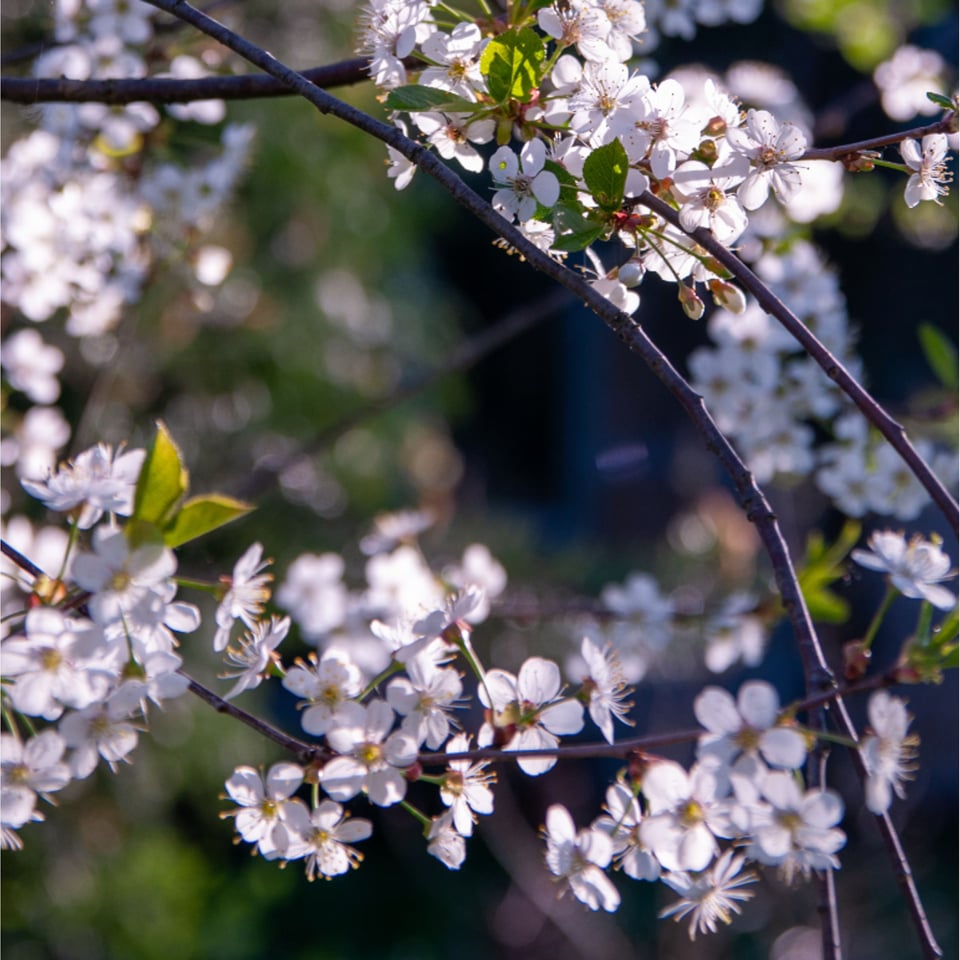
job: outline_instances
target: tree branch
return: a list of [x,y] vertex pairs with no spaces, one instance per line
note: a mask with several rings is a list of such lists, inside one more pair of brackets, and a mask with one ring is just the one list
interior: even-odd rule
[[[288,86],[270,76],[256,75],[216,76],[193,79],[181,79],[156,77],[89,80],[0,77],[0,99],[26,105],[48,102],[99,102],[116,105],[144,101],[156,103],[182,103],[211,99],[238,100],[290,96],[291,91]],[[369,79],[368,70],[370,61],[366,58],[355,58],[303,71],[301,75],[320,87],[335,87],[353,84]]]
[[840,161],[865,151],[879,150],[887,146],[894,145],[911,138],[920,138],[931,134],[956,132],[957,113],[950,111],[938,121],[916,128],[862,141],[830,147],[807,149],[797,162],[812,160],[823,160]]

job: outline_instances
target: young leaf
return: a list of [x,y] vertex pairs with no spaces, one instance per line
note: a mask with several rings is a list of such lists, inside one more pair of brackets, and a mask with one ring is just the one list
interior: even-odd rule
[[477,103],[444,90],[418,85],[406,85],[394,89],[387,95],[386,106],[390,109],[410,112],[433,111],[473,113],[479,109]]
[[545,57],[544,41],[530,28],[508,30],[489,42],[480,59],[481,74],[486,78],[489,92],[495,101],[502,104],[512,99],[522,102],[530,101],[531,94],[539,85],[542,67]]
[[215,494],[192,498],[185,503],[170,526],[164,530],[163,538],[166,545],[170,547],[177,547],[237,519],[254,509],[252,505],[226,496]]
[[958,377],[958,354],[957,349],[942,331],[930,324],[924,323],[919,326],[919,338],[926,360],[944,387],[952,391],[957,391],[960,384]]
[[158,420],[156,434],[146,457],[137,482],[134,501],[134,508],[131,520],[137,522],[131,529],[140,529],[144,523],[163,530],[173,519],[178,506],[188,489],[188,472],[184,466],[180,452],[164,423]]
[[606,231],[606,226],[583,216],[580,209],[558,204],[553,211],[553,222],[557,237],[551,248],[563,252],[579,252],[603,236]]
[[606,212],[614,212],[620,209],[623,199],[629,163],[625,150],[621,142],[616,139],[608,144],[593,151],[584,162],[583,175],[584,181],[600,208]]
[[808,538],[805,563],[798,573],[798,580],[812,619],[828,623],[841,623],[846,621],[849,615],[849,604],[830,589],[831,585],[846,576],[845,559],[859,539],[861,527],[856,521],[848,520],[844,525],[836,541],[828,546],[819,532],[812,533]]
[[949,97],[943,95],[935,92],[927,92],[925,97],[935,104],[945,109],[950,110],[954,110],[954,104]]

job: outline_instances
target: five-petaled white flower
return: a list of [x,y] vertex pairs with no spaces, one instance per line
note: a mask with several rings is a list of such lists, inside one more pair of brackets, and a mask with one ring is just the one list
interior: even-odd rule
[[905,189],[904,198],[908,207],[913,208],[922,201],[931,200],[940,205],[939,197],[946,195],[948,191],[947,183],[952,178],[944,163],[948,148],[948,141],[945,133],[926,135],[919,146],[915,139],[905,139],[900,146],[900,152],[907,167],[914,172],[909,178]]
[[372,832],[372,823],[366,819],[349,817],[341,805],[331,800],[325,800],[309,813],[303,804],[291,804],[287,809],[285,823],[293,833],[284,854],[285,860],[305,859],[307,879],[312,882],[318,874],[326,879],[346,873],[349,869],[357,867],[364,857],[349,844],[368,838]]
[[400,731],[390,733],[394,720],[394,711],[383,700],[372,700],[366,706],[352,701],[344,704],[336,715],[334,724],[326,733],[329,746],[341,755],[327,763],[319,775],[322,788],[336,801],[349,800],[363,790],[377,806],[387,806],[403,801],[408,786],[402,770],[414,763],[418,752],[415,739]]
[[690,916],[689,935],[692,941],[698,933],[715,932],[718,921],[729,924],[733,914],[740,912],[739,902],[750,899],[754,894],[741,888],[755,881],[756,877],[751,873],[740,873],[745,859],[743,855],[735,855],[733,850],[726,850],[709,869],[697,874],[677,872],[667,874],[662,878],[665,883],[681,895],[681,899],[660,912],[659,916],[663,918],[672,916],[677,922]]
[[802,186],[801,168],[791,162],[800,158],[806,149],[807,141],[802,131],[788,121],[782,124],[767,111],[751,109],[748,113],[745,127],[732,127],[727,129],[727,139],[734,152],[748,157],[753,168],[739,188],[737,196],[746,210],[755,210],[763,204],[771,187],[779,200],[785,203],[797,195]]
[[577,831],[570,813],[561,804],[554,804],[547,810],[544,834],[547,846],[546,863],[550,872],[563,880],[576,898],[593,910],[601,908],[608,912],[614,912],[620,904],[620,895],[604,870],[610,863],[613,852],[613,842],[607,833],[592,827]]
[[258,621],[240,642],[240,646],[236,648],[228,647],[227,654],[230,665],[241,669],[228,672],[222,675],[224,679],[236,679],[233,687],[226,695],[226,699],[230,699],[247,690],[255,689],[260,683],[270,666],[279,656],[275,651],[280,642],[286,637],[290,626],[290,618],[273,615],[269,620]]
[[950,590],[938,584],[949,574],[950,560],[937,543],[924,540],[918,536],[912,537],[908,544],[903,534],[890,531],[875,531],[868,540],[869,551],[853,550],[851,556],[859,564],[869,569],[888,573],[891,584],[906,597],[926,600],[942,610],[952,609],[957,604],[957,598]]
[[492,200],[493,207],[506,218],[511,221],[515,218],[522,222],[531,219],[536,212],[538,203],[546,207],[553,207],[559,199],[560,185],[556,176],[544,168],[546,157],[546,148],[542,140],[531,140],[521,150],[519,158],[508,146],[500,147],[490,158],[488,166],[496,184],[500,185]]
[[[533,656],[523,663],[517,676],[501,669],[493,669],[487,672],[479,690],[480,699],[488,709],[488,718],[481,728],[478,738],[479,746],[488,746],[493,742],[498,730],[506,739],[505,749],[518,751],[543,749],[552,750],[559,744],[559,736],[577,734],[583,727],[583,707],[577,700],[560,698],[561,678],[559,669],[554,662]],[[529,776],[544,774],[556,764],[556,756],[519,757],[518,766]]]
[[240,558],[234,566],[232,577],[222,579],[229,585],[216,611],[217,629],[214,640],[214,650],[220,652],[227,646],[233,622],[239,618],[248,629],[252,629],[270,595],[269,585],[273,578],[272,574],[262,572],[272,563],[271,559],[262,560],[262,545],[255,542]]
[[238,805],[238,809],[221,812],[221,818],[234,817],[237,831],[246,842],[256,844],[259,851],[266,859],[285,858],[292,842],[299,838],[293,825],[302,822],[302,813],[306,811],[301,800],[291,797],[303,781],[303,769],[296,764],[283,762],[272,765],[264,779],[258,770],[250,766],[237,767],[225,784],[228,796]]
[[870,811],[878,815],[884,813],[890,806],[893,793],[901,799],[905,796],[903,781],[911,779],[916,766],[915,762],[918,737],[906,734],[911,719],[903,701],[883,690],[872,693],[868,706],[871,732],[861,740],[861,752],[867,772],[865,788],[866,805]]

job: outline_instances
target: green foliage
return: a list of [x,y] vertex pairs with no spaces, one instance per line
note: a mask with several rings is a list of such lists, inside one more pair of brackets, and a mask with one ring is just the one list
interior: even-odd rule
[[390,109],[412,112],[433,111],[472,113],[477,111],[477,103],[440,89],[418,85],[404,85],[391,91],[386,100],[386,106]]
[[828,588],[846,576],[845,560],[860,538],[861,526],[857,521],[847,520],[833,544],[828,544],[821,532],[815,531],[808,536],[805,562],[798,572],[798,580],[812,618],[826,623],[842,623],[847,620],[850,610],[848,602]]
[[497,103],[505,104],[511,99],[522,103],[530,102],[532,92],[539,87],[545,54],[545,47],[542,38],[530,28],[508,30],[490,42],[481,56],[480,65],[481,72],[487,81],[490,94]]
[[956,392],[960,383],[960,376],[958,376],[958,352],[956,347],[940,329],[928,323],[923,323],[919,328],[918,334],[925,357],[929,365],[943,386],[950,391]]
[[610,214],[619,211],[623,201],[627,175],[630,164],[623,145],[617,138],[608,144],[592,152],[586,159],[583,170],[584,181],[603,212]]
[[188,490],[189,476],[179,449],[164,423],[158,420],[156,433],[137,481],[134,507],[127,533],[133,544],[160,538],[167,546],[176,547],[218,528],[249,512],[254,507],[232,498],[215,494],[183,501]]

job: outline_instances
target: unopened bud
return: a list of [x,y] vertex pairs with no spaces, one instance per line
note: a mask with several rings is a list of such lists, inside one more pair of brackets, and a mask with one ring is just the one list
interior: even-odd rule
[[419,780],[423,772],[423,768],[419,761],[416,761],[403,771],[404,778],[409,782],[415,782]]
[[680,283],[678,286],[678,298],[685,313],[690,319],[697,320],[701,318],[705,311],[705,306],[702,300],[695,291],[693,287]]
[[881,155],[875,151],[858,151],[845,155],[840,159],[846,171],[851,173],[864,172],[869,172],[873,170],[875,166],[874,161]]
[[716,141],[708,138],[703,140],[696,149],[695,153],[696,159],[710,166],[716,161],[718,152]]
[[861,679],[865,674],[869,665],[871,654],[870,650],[866,648],[862,640],[858,640],[845,643],[843,650],[844,675],[847,680],[852,682]]
[[746,301],[744,293],[733,284],[721,280],[711,279],[708,283],[715,304],[738,316],[746,311]]
[[720,116],[713,116],[707,123],[702,132],[709,136],[715,137],[725,134],[727,127],[726,121]]
[[638,286],[643,278],[645,270],[641,262],[635,259],[631,259],[618,268],[618,279],[628,288]]

